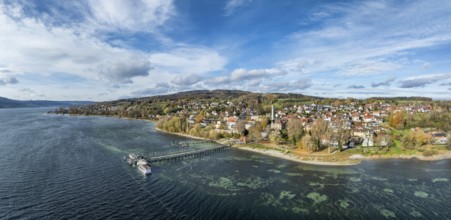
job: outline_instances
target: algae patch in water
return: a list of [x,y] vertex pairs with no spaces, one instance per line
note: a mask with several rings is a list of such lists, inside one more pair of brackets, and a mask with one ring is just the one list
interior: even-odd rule
[[286,199],[290,200],[295,197],[296,194],[295,194],[290,191],[282,191],[279,196],[279,200]]
[[448,182],[448,179],[446,178],[435,178],[431,181],[435,183],[438,182]]
[[233,160],[240,161],[251,161],[251,159],[243,157],[233,157]]
[[383,181],[387,181],[387,179],[386,178],[376,177],[372,177],[373,180]]
[[312,182],[308,184],[311,186],[316,186],[320,188],[321,189],[325,188],[324,187],[324,184],[322,183],[316,182]]
[[233,187],[233,183],[231,179],[223,177],[219,177],[221,178],[217,181],[210,182],[209,185],[211,187],[223,188],[224,189],[234,191],[232,190],[237,190]]
[[294,176],[292,177],[297,176],[304,176],[300,173],[285,173],[285,175],[290,176]]
[[346,209],[350,206],[348,202],[349,201],[343,200],[339,200],[340,207],[344,209]]
[[416,211],[413,211],[410,213],[413,217],[418,218],[423,217],[423,216],[420,212]]
[[274,196],[274,195],[267,193],[262,193],[260,196],[261,201],[262,199],[262,204],[268,206],[268,205],[276,207],[277,206],[281,206],[281,205],[280,201],[277,200]]
[[284,164],[280,165],[275,166],[278,168],[276,169],[282,169],[286,167],[286,165]]
[[355,182],[359,182],[362,180],[360,178],[352,177],[350,177],[350,181]]
[[393,193],[393,190],[391,189],[386,188],[382,190],[385,192],[388,193]]
[[351,168],[343,167],[325,167],[306,165],[298,165],[297,168],[298,169],[305,171],[323,172],[326,173],[330,174],[334,177],[336,177],[339,175],[343,175],[347,174],[351,175],[360,173],[356,170]]
[[428,193],[421,191],[415,191],[414,195],[417,197],[423,198],[427,198],[428,197]]
[[263,188],[269,185],[270,183],[270,181],[266,181],[259,177],[252,176],[248,178],[243,182],[239,182],[238,181],[237,186],[241,186],[246,187],[253,189]]
[[307,214],[309,213],[308,209],[298,207],[294,207],[293,209],[292,207],[292,212],[296,213],[297,214],[302,213]]
[[381,211],[380,209],[380,213],[386,218],[396,218],[396,216],[394,212],[386,209],[382,209]]
[[308,198],[312,199],[314,201],[313,205],[326,201],[329,198],[325,195],[323,195],[319,193],[315,192],[312,192],[308,194],[307,197]]

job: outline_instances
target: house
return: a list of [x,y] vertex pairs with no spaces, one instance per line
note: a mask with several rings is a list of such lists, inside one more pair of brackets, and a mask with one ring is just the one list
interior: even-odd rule
[[221,121],[217,121],[215,125],[216,130],[217,129],[221,129],[220,128],[222,124],[222,122]]
[[441,137],[439,138],[434,138],[433,143],[434,144],[438,144],[442,145],[443,143],[443,145],[448,143],[448,141],[446,137]]
[[445,132],[441,131],[433,131],[432,133],[431,131],[432,140],[433,138],[432,143],[435,144],[447,144],[448,142],[447,137]]
[[354,122],[359,122],[360,120],[360,114],[357,112],[353,112],[351,115],[351,120]]
[[374,146],[374,141],[373,141],[375,137],[375,132],[371,130],[367,130],[365,133],[362,144],[362,146],[366,147],[370,147]]
[[227,122],[227,128],[230,130],[235,130],[237,121],[238,121],[238,117],[234,116],[235,117],[228,117]]
[[353,130],[352,131],[352,136],[356,136],[364,139],[366,137],[366,133],[367,133],[365,129],[355,129]]
[[374,119],[373,115],[369,114],[365,114],[363,118],[363,122],[368,123],[369,123],[374,121]]

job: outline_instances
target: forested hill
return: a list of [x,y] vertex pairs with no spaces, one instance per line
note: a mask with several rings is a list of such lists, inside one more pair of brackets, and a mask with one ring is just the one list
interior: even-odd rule
[[59,101],[39,100],[30,100],[24,101],[8,99],[9,98],[0,97],[0,108],[19,108],[40,107],[46,107],[65,106],[69,106],[82,105],[89,104],[92,102],[84,101]]
[[295,94],[287,93],[289,94],[281,93],[255,93],[247,91],[235,90],[195,90],[193,91],[188,91],[165,95],[160,95],[147,97],[124,99],[118,100],[109,102],[109,103],[126,102],[156,102],[167,101],[190,100],[204,100],[208,99],[215,100],[223,100],[236,99],[246,97],[252,98],[253,97],[257,98],[263,96],[269,96],[273,95],[281,99],[298,99],[319,100],[323,98],[311,96],[307,96],[300,94]]

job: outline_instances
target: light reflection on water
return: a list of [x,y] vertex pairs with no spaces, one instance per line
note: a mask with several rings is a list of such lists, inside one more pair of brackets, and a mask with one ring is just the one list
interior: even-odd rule
[[0,110],[0,121],[2,128],[0,134],[0,218],[135,218],[158,219],[259,219],[340,218],[365,219],[396,218],[409,219],[413,218],[444,219],[450,216],[449,203],[451,199],[451,160],[433,161],[402,160],[368,161],[356,166],[342,167],[306,165],[234,149],[230,149],[204,157],[154,164],[152,176],[144,177],[135,169],[128,166],[121,158],[128,153],[149,153],[175,150],[169,143],[186,138],[156,132],[152,123],[142,121],[97,117],[46,115],[42,109],[21,110]]

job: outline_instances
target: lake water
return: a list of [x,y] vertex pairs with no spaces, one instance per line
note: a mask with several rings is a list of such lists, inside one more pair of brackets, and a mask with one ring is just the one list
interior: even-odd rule
[[157,164],[153,164],[153,174],[146,177],[124,162],[123,156],[133,152],[141,153],[166,152],[176,149],[169,143],[186,138],[156,132],[154,124],[146,121],[99,117],[52,115],[44,113],[50,109],[2,109],[0,115],[0,219],[216,219],[376,219],[391,218],[410,219],[414,218],[433,219],[451,219],[451,160],[434,161],[400,160],[366,161],[359,165],[346,167],[318,166],[302,164],[235,149],[230,149],[207,156]]

